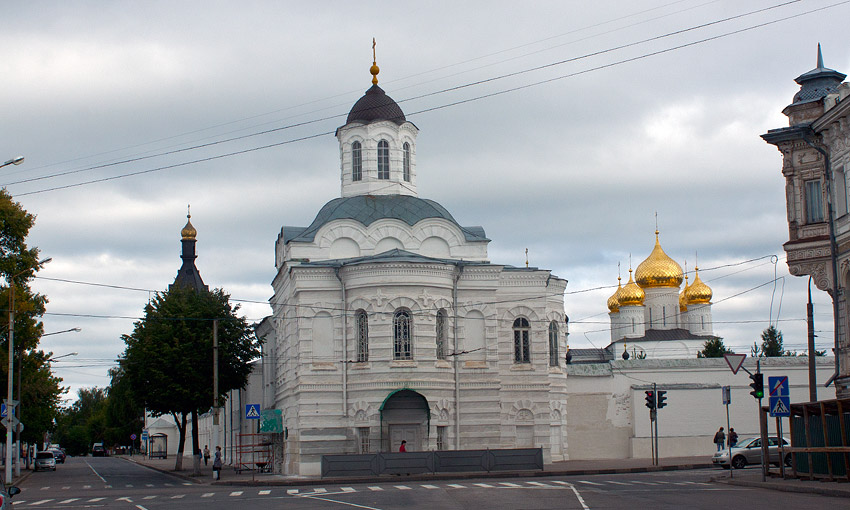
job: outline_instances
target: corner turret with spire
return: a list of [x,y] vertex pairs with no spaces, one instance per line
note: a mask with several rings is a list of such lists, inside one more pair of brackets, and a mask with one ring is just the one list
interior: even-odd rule
[[208,286],[204,283],[198,270],[195,265],[196,253],[196,240],[197,232],[191,221],[191,214],[189,209],[187,212],[187,222],[181,231],[182,254],[181,255],[182,263],[174,282],[169,288],[176,286],[186,287],[191,288],[199,292],[203,290],[208,291]]

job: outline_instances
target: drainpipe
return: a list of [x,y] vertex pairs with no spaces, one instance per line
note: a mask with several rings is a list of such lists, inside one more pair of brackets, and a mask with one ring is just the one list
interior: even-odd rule
[[[808,145],[825,157],[825,179],[827,190],[828,220],[830,247],[830,258],[832,271],[834,329],[834,342],[835,370],[833,375],[824,383],[827,388],[840,374],[840,345],[839,341],[840,329],[839,304],[838,267],[837,254],[838,256],[838,246],[835,235],[835,231],[832,194],[832,176],[830,158],[828,152],[822,148],[816,145],[805,136],[801,139]],[[809,134],[814,134],[814,132],[809,125]]]
[[340,268],[339,267],[335,268],[335,275],[340,282],[341,286],[342,305],[343,309],[342,326],[343,357],[342,364],[342,388],[343,398],[342,407],[343,417],[347,417],[347,403],[348,399],[347,384],[348,353],[347,344],[347,312],[346,289],[345,284],[340,275]]
[[457,269],[453,282],[452,296],[453,306],[453,354],[454,352],[453,361],[455,401],[456,410],[455,419],[455,433],[456,439],[455,444],[456,450],[460,450],[460,405],[459,374],[459,361],[458,354],[460,350],[458,340],[458,283],[464,266],[459,263]]

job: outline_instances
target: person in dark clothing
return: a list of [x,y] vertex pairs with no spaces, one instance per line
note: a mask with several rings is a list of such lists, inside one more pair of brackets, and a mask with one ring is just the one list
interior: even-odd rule
[[738,439],[738,435],[733,428],[730,427],[728,437],[728,446],[730,447],[734,447],[737,445]]
[[724,431],[724,427],[720,427],[714,436],[713,440],[716,445],[718,451],[724,450],[723,449],[726,439],[726,435]]
[[222,467],[222,460],[221,447],[216,445],[215,455],[213,465],[213,475],[215,480],[220,479],[220,474]]

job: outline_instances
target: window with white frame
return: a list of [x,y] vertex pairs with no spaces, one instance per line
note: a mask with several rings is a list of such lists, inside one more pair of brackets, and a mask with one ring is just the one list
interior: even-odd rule
[[549,327],[549,366],[559,366],[558,353],[558,326],[555,321],[551,321]]
[[438,360],[442,360],[446,359],[446,339],[447,317],[447,313],[445,309],[441,309],[437,312],[436,321],[436,357]]
[[806,223],[818,223],[824,221],[823,206],[822,185],[820,179],[810,180],[805,182],[805,191]]
[[401,309],[395,312],[393,320],[394,354],[394,359],[399,360],[408,360],[412,359],[411,341],[412,337],[412,320],[409,310]]
[[406,142],[403,145],[403,177],[404,181],[409,182],[411,178],[410,175],[410,144]]
[[368,361],[369,342],[368,331],[368,316],[365,311],[361,309],[356,312],[357,343],[357,362],[364,362]]
[[364,454],[370,452],[370,431],[369,427],[358,427],[359,453]]
[[513,324],[514,346],[514,363],[530,363],[530,327],[527,319],[520,317],[515,320]]
[[436,448],[439,451],[446,450],[446,440],[447,426],[437,426],[436,429],[437,429]]
[[378,179],[386,180],[390,178],[389,153],[389,144],[385,139],[378,142],[378,156],[377,160],[378,166]]
[[360,141],[355,141],[352,145],[352,181],[362,181],[362,150]]

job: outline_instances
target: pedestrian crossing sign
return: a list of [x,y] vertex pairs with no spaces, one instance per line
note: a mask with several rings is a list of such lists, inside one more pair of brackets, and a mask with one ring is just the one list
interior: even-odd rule
[[771,396],[769,399],[769,413],[771,417],[786,417],[790,416],[790,396]]
[[259,420],[261,415],[260,410],[260,404],[246,404],[245,411],[245,415],[246,419],[255,419]]

